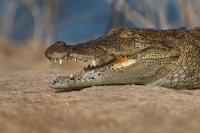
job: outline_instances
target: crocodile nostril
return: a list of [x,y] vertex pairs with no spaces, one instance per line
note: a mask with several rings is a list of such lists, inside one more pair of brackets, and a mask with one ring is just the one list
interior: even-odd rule
[[54,44],[58,45],[66,45],[66,43],[62,41],[59,41]]

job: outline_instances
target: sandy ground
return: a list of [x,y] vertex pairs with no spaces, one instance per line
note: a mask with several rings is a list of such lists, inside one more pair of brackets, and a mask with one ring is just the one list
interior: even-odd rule
[[[200,90],[176,90],[158,87],[152,87],[131,85],[117,86],[97,86],[88,88],[78,91],[69,91],[55,90],[48,87],[47,80],[53,79],[54,76],[61,72],[62,68],[57,67],[55,64],[49,65],[46,61],[42,50],[40,50],[42,54],[32,55],[30,51],[12,48],[7,49],[5,53],[6,48],[0,45],[0,107],[0,133],[53,133],[57,132],[62,133],[82,133],[95,132],[100,133],[104,132],[129,133],[137,132],[144,133],[166,133],[170,132],[181,133],[185,133],[200,132]],[[66,67],[64,73],[71,73],[77,70],[68,70],[68,72]],[[59,69],[54,69],[56,67]]]

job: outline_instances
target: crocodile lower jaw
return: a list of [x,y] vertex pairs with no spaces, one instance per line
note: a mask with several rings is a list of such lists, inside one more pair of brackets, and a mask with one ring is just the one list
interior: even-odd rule
[[[66,88],[62,86],[66,86],[68,84],[76,84],[76,82],[85,82],[89,80],[93,80],[104,73],[106,71],[111,71],[115,72],[121,70],[130,65],[132,65],[136,63],[136,61],[137,60],[128,58],[120,57],[115,57],[106,62],[96,66],[96,64],[93,59],[92,62],[93,66],[89,66],[83,70],[79,73],[75,75],[71,74],[70,74],[66,76],[59,76],[56,78],[55,76],[54,80],[49,83],[50,87],[57,89],[64,89]],[[63,59],[59,59],[58,63],[62,64]],[[57,59],[54,61],[57,62]],[[77,88],[79,87],[74,87]],[[68,61],[68,58],[67,59]],[[72,87],[73,89],[73,86]]]

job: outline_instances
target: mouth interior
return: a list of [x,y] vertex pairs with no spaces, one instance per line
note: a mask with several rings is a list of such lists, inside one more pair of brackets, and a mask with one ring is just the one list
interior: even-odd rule
[[117,69],[128,66],[132,64],[135,64],[136,62],[136,60],[134,59],[128,59],[119,57],[115,59],[117,60],[116,61],[114,65],[113,64],[113,68]]

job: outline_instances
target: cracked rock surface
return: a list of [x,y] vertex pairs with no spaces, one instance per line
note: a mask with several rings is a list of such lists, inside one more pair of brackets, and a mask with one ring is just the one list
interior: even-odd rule
[[136,132],[183,132],[198,132],[200,129],[199,125],[200,121],[200,90],[175,90],[158,87],[152,87],[131,85],[119,86],[98,86],[86,88],[79,91],[68,91],[56,90],[49,88],[46,80],[53,78],[54,75],[60,72],[48,70],[33,70],[30,71],[1,72],[0,83],[0,129],[1,133],[20,133],[27,132],[31,133],[38,132],[46,132],[51,133],[58,132],[62,133],[71,132],[79,132],[83,133],[92,132],[125,132],[129,133]]

